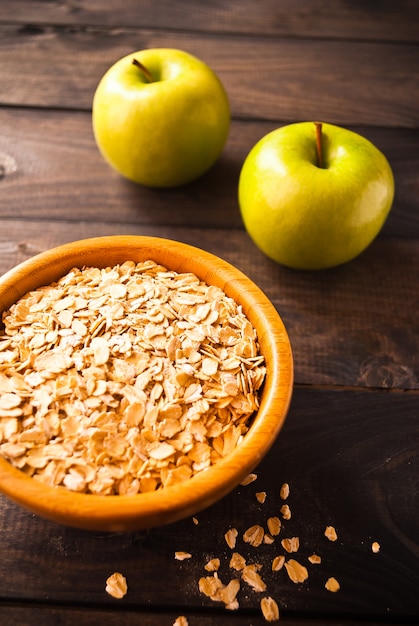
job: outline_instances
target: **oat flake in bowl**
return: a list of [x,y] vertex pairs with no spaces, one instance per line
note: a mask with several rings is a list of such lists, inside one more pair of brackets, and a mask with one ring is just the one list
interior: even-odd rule
[[0,412],[1,454],[18,468],[51,486],[62,485],[72,490],[105,495],[147,492],[186,480],[229,454],[247,432],[249,417],[259,408],[258,393],[265,376],[264,356],[260,355],[255,330],[239,306],[218,287],[204,283],[195,274],[170,271],[151,260],[137,263],[130,261],[108,268],[74,268],[55,283],[28,293],[3,314],[4,331],[0,335]]
[[0,277],[0,310],[3,314],[0,333],[0,491],[33,512],[56,522],[87,529],[115,531],[148,528],[193,515],[227,494],[251,472],[271,447],[285,420],[292,395],[293,365],[289,338],[275,307],[257,286],[234,266],[203,250],[180,242],[151,237],[115,236],[76,241],[36,255]]

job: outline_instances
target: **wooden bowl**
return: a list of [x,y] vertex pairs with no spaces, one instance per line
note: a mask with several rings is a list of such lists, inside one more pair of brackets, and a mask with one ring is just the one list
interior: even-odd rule
[[97,495],[74,492],[64,487],[47,486],[12,466],[5,458],[0,458],[0,491],[30,511],[61,524],[92,530],[113,531],[139,530],[169,523],[194,514],[223,497],[235,487],[255,468],[274,442],[286,418],[291,399],[293,382],[293,362],[289,338],[279,315],[264,293],[248,278],[232,265],[205,251],[179,242],[151,237],[133,236],[109,236],[77,241],[44,252],[24,262],[0,278],[0,312],[5,311],[22,296],[29,291],[56,281],[74,267],[92,266],[109,267],[130,260],[135,262],[151,259],[177,272],[191,271],[208,284],[218,286],[240,305],[257,332],[261,351],[265,358],[267,370],[258,411],[249,430],[239,445],[226,457],[208,469],[181,483],[150,492],[133,495]]

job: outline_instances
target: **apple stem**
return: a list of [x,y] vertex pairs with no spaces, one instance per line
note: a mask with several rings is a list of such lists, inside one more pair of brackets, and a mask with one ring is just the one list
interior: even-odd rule
[[324,167],[323,162],[322,140],[322,123],[320,122],[314,122],[316,129],[316,137],[317,159],[319,169]]
[[147,80],[147,82],[154,82],[154,81],[153,77],[148,69],[139,61],[135,58],[132,60],[132,64],[139,68],[144,75]]

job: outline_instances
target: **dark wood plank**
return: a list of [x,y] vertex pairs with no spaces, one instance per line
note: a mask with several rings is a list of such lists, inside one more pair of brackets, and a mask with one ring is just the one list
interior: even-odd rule
[[[271,451],[257,469],[258,480],[247,487],[239,487],[218,503],[197,515],[197,526],[191,519],[143,532],[105,534],[76,530],[58,526],[27,513],[4,498],[0,498],[0,575],[8,583],[0,588],[2,602],[42,602],[45,606],[63,604],[114,610],[172,611],[181,614],[207,609],[207,615],[217,620],[220,608],[198,592],[198,580],[205,573],[204,566],[211,557],[221,558],[220,578],[226,582],[234,575],[229,567],[230,552],[223,535],[231,526],[239,530],[236,548],[250,563],[260,563],[267,590],[280,604],[284,617],[310,620],[312,616],[338,621],[349,619],[380,620],[401,623],[419,618],[418,494],[415,485],[419,469],[418,395],[413,393],[322,391],[299,388],[295,392],[287,422]],[[243,542],[242,534],[252,523],[266,525],[267,517],[280,514],[280,487],[285,480],[290,486],[289,504],[292,515],[273,544],[254,548]],[[272,557],[283,553],[289,558],[294,557],[308,567],[310,578],[303,584],[293,584],[284,570],[271,572]],[[239,595],[240,611],[232,616],[233,623],[245,623],[240,617],[257,614],[261,595],[243,585]],[[127,596],[118,603],[104,592],[105,578],[115,570],[126,574],[129,590]],[[297,554],[287,555],[279,543],[283,537],[300,537],[300,548]],[[330,575],[336,577],[342,587],[336,595],[326,591],[323,585]],[[338,535],[337,542],[330,542],[323,536],[326,525],[334,525]],[[175,550],[186,550],[193,556],[190,560],[176,561]],[[314,552],[323,557],[320,565],[310,565],[306,559]],[[264,490],[267,495],[264,505],[258,502],[254,494]],[[371,548],[373,540],[380,542],[381,550],[375,555]]]
[[417,314],[417,278],[413,268],[419,267],[419,248],[415,239],[378,238],[364,254],[349,264],[323,272],[299,272],[286,269],[267,259],[252,245],[245,231],[133,224],[121,222],[110,223],[78,221],[32,221],[2,220],[2,234],[0,238],[0,271],[5,271],[25,258],[52,246],[69,241],[88,237],[115,234],[151,235],[180,240],[205,249],[225,259],[238,267],[261,287],[277,308],[287,327],[293,347],[296,383],[304,384],[419,389],[419,318]]
[[[190,185],[176,189],[160,191],[143,188],[124,179],[108,167],[100,155],[93,138],[90,113],[0,108],[0,219],[7,217],[15,218],[95,221],[120,222],[128,224],[189,226],[207,228],[243,228],[237,200],[237,188],[240,169],[251,147],[264,135],[281,125],[271,122],[257,122],[233,121],[228,142],[221,157],[212,170],[199,180]],[[366,128],[352,127],[372,141],[385,153],[393,168],[396,184],[396,195],[393,208],[383,230],[384,235],[410,238],[419,236],[419,214],[417,210],[417,199],[419,195],[419,130]]]
[[[65,29],[49,26],[33,30],[14,25],[0,26],[0,63],[1,104],[82,109],[89,110],[96,86],[105,70],[122,56],[139,49],[160,46],[182,48],[202,58],[218,73],[228,92],[234,117],[290,121],[320,119],[334,123],[413,128],[419,126],[419,86],[418,75],[419,47],[411,44],[329,41],[310,39],[267,39],[263,37],[236,36],[232,37],[184,32],[120,29],[111,32],[101,28]],[[352,80],[356,75],[356,89]]]
[[[106,607],[106,609],[96,608],[82,608],[55,606],[47,606],[31,603],[27,603],[16,605],[0,603],[0,622],[12,626],[54,626],[72,626],[76,623],[80,626],[172,626],[179,614],[170,610],[164,611],[141,609],[126,610],[126,609]],[[201,611],[187,609],[182,612],[188,620],[189,626],[266,626],[267,622],[257,610],[242,611],[238,614],[222,609],[211,611]],[[311,617],[307,620],[293,617],[289,618],[282,614],[280,618],[280,626],[382,626],[393,622],[385,621],[344,620],[329,618],[318,619]],[[411,619],[398,620],[397,624],[416,624]]]
[[130,27],[152,27],[169,29],[260,34],[266,36],[283,36],[369,39],[401,41],[418,41],[418,6],[415,0],[383,1],[378,3],[337,1],[330,3],[319,0],[232,0],[224,4],[214,0],[191,3],[187,0],[125,0],[117,6],[97,0],[79,0],[76,6],[68,0],[53,2],[45,0],[19,0],[19,2],[3,2],[0,20],[25,24],[105,25],[109,27],[123,26]]

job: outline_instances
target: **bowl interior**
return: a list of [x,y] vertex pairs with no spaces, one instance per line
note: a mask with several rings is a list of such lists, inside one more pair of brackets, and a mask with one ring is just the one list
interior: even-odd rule
[[60,523],[86,529],[116,531],[142,529],[175,521],[193,514],[215,502],[237,486],[257,465],[270,448],[285,421],[291,399],[293,380],[293,362],[289,339],[283,323],[274,306],[259,288],[241,272],[223,260],[198,248],[175,241],[151,237],[131,236],[111,236],[78,241],[49,250],[24,262],[0,278],[0,311],[4,311],[29,291],[54,282],[74,267],[92,266],[108,267],[130,260],[138,262],[150,259],[176,272],[192,272],[209,285],[216,285],[239,304],[257,332],[261,352],[264,356],[267,370],[260,401],[260,407],[244,440],[226,457],[214,465],[184,482],[152,492],[133,495],[104,496],[72,492],[63,487],[49,487],[35,480],[14,467],[4,458],[0,458],[0,491],[38,515]]

